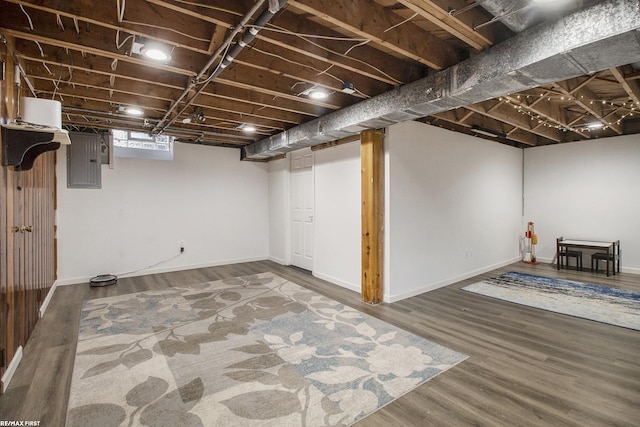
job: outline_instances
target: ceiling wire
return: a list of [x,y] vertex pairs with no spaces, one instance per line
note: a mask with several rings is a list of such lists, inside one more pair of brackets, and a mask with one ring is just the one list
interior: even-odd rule
[[65,32],[65,28],[61,18],[60,14],[56,14],[56,20],[57,24],[63,32],[64,30]]
[[211,40],[197,37],[168,27],[161,26],[139,22],[127,20],[123,20],[122,22],[127,24],[143,26],[158,29],[169,31],[188,38],[198,41],[202,41],[207,43]]
[[120,50],[130,39],[135,38],[135,35],[132,34],[127,37],[120,43],[119,39],[120,37],[120,30],[117,30],[116,33],[115,42],[117,50]]
[[348,49],[344,54],[346,57],[354,48],[368,44],[371,40],[365,40],[353,46]]
[[448,14],[453,17],[457,16],[474,8],[483,4],[486,0],[482,0],[480,1],[475,1],[468,5],[460,9],[451,9]]
[[419,15],[417,12],[410,17],[401,22],[398,23],[384,30],[385,33],[402,25],[409,22]]
[[[318,48],[332,54],[345,58],[347,58],[363,65],[377,72],[381,75],[391,80],[397,84],[402,84],[403,82],[386,73],[381,69],[360,59],[347,56],[348,53],[354,48],[370,42],[368,39],[348,38],[340,37],[335,39],[339,41],[358,41],[363,42],[351,47],[344,53],[339,52],[321,45],[306,37],[307,35],[302,33],[298,33],[277,27],[277,31],[279,32],[297,37]],[[325,36],[309,35],[313,38],[326,38],[331,39],[331,36]],[[267,30],[274,31],[275,26],[266,27]]]
[[37,46],[40,52],[41,57],[45,57],[45,55],[42,47],[39,42],[34,40],[34,42]]
[[198,85],[203,84],[207,84],[215,78],[216,74],[220,68],[223,62],[226,57],[227,53],[230,48],[232,44],[233,43],[227,43],[225,49],[221,55],[220,54],[220,59],[218,63],[214,69],[207,78],[203,81],[196,81],[195,84]]
[[255,45],[251,47],[251,50],[254,50],[265,55],[272,56],[292,64],[296,65],[316,71],[319,75],[325,74],[331,78],[341,83],[344,83],[344,81],[338,77],[332,74],[328,73],[328,71],[333,65],[325,70],[320,70],[314,67],[295,61],[289,59],[280,55],[264,51],[258,48]]
[[327,36],[314,34],[304,33],[296,33],[285,29],[281,29],[271,26],[267,26],[247,25],[246,28],[255,28],[255,29],[280,33],[291,35],[295,35],[299,37],[308,38],[314,38],[331,40],[340,41],[363,41],[369,39],[363,38],[346,37],[332,36]]
[[505,8],[503,12],[499,15],[494,16],[490,20],[476,26],[472,28],[476,30],[513,15],[520,12],[527,10],[536,6],[536,4],[532,2],[518,9],[514,9],[518,0],[513,0],[510,4],[508,8]]
[[117,0],[116,6],[117,8],[118,22],[122,23],[124,17],[126,2],[126,0],[122,0],[121,4],[121,0]]
[[34,26],[31,18],[29,14],[27,13],[22,4],[19,5],[22,11],[26,16],[28,20],[30,29],[32,31],[34,31]]

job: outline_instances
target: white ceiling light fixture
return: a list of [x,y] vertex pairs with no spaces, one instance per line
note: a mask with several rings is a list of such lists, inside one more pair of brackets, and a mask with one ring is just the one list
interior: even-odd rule
[[163,61],[165,62],[171,60],[170,50],[165,46],[159,43],[155,42],[148,42],[142,47],[141,51],[142,55],[146,57],[155,61]]
[[308,96],[313,99],[319,100],[320,99],[325,99],[328,97],[328,93],[320,89],[315,89],[310,91]]
[[604,124],[600,122],[594,122],[589,124],[586,126],[590,129],[600,129],[604,127]]
[[250,133],[257,131],[257,127],[255,125],[248,123],[244,123],[240,125],[236,128],[245,132]]
[[171,58],[171,48],[164,44],[156,41],[138,40],[134,40],[132,47],[132,53],[143,55],[145,57],[154,61],[163,62],[168,62]]
[[323,89],[316,86],[307,89],[300,93],[300,95],[308,96],[309,98],[317,100],[324,99],[326,99],[329,95],[329,93]]
[[134,106],[129,106],[124,108],[125,113],[126,113],[133,116],[141,116],[144,114],[144,110],[142,108]]

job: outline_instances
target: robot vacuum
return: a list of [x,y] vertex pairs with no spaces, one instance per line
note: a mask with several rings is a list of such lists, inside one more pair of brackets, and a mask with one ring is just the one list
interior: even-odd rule
[[106,274],[104,275],[99,275],[90,279],[90,286],[93,287],[102,287],[111,285],[116,284],[118,278],[114,275]]

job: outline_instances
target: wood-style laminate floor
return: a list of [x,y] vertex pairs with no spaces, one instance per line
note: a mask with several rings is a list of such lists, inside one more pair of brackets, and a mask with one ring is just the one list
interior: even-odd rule
[[313,277],[303,271],[266,261],[118,279],[118,285],[104,288],[91,288],[87,285],[62,286],[57,289],[44,317],[39,322],[24,350],[23,359],[6,394],[0,397],[0,420],[41,420],[40,426],[53,427],[64,426],[82,300],[178,285],[186,285],[267,271],[272,272],[435,342],[469,355],[468,359],[361,421],[357,426],[640,426],[640,332],[518,305],[460,291],[462,286],[512,270],[601,284],[640,291],[640,276],[624,274],[608,277],[604,275],[556,269],[548,264],[532,265],[516,263],[434,291],[395,303],[372,306],[362,303],[358,294]]

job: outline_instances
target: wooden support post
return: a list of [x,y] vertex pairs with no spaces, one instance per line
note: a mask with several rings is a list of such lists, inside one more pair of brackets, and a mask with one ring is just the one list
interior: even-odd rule
[[384,163],[383,132],[376,130],[367,130],[361,133],[361,191],[362,209],[361,213],[362,221],[362,301],[372,304],[381,303],[383,294],[383,257],[384,195]]

